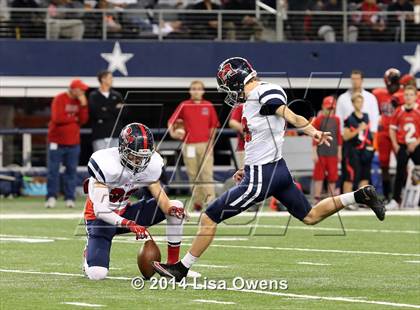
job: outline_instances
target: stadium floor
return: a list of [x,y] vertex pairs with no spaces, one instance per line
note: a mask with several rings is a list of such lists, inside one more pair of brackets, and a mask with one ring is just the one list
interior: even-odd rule
[[[230,220],[228,225],[220,225],[215,242],[193,268],[203,275],[193,286],[193,279],[188,279],[189,286],[185,287],[151,289],[151,283],[147,282],[141,291],[131,288],[131,279],[139,274],[136,263],[136,254],[142,244],[130,235],[117,237],[112,247],[110,278],[104,281],[92,282],[83,277],[81,270],[81,256],[85,241],[83,223],[80,216],[82,200],[74,210],[65,209],[61,203],[55,209],[45,210],[41,199],[20,198],[12,200],[0,199],[0,279],[1,309],[65,309],[91,307],[114,309],[157,309],[216,308],[235,309],[248,307],[252,304],[253,309],[368,309],[420,308],[420,215],[418,211],[402,213],[388,213],[385,222],[378,222],[374,216],[364,216],[367,212],[357,212],[341,217],[335,216],[313,227],[308,227],[293,219],[289,222],[288,213],[267,213],[256,219],[250,214]],[[186,227],[182,254],[186,251],[196,230],[198,216],[193,216]],[[269,289],[255,284],[262,279],[279,281],[286,280],[288,289]],[[159,242],[164,260],[166,255],[163,226],[152,227],[151,232]],[[203,289],[203,285],[212,281],[226,281],[228,289]],[[234,277],[242,277],[246,284],[244,289],[240,280],[233,286]]]

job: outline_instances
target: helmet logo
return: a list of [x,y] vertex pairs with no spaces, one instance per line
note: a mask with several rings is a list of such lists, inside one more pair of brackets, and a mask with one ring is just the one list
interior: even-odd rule
[[126,144],[132,144],[130,143],[134,142],[135,138],[132,134],[132,129],[133,128],[129,127],[123,132],[123,138]]
[[226,82],[227,79],[233,76],[237,73],[237,71],[233,69],[232,65],[230,63],[226,63],[219,71],[217,74],[220,79],[224,82]]

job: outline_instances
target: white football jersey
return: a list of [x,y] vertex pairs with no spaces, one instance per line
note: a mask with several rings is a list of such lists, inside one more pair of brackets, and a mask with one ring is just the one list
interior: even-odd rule
[[159,180],[162,172],[163,160],[161,156],[156,152],[154,152],[148,165],[144,171],[135,174],[130,170],[121,165],[119,152],[117,147],[110,148],[101,150],[94,152],[89,160],[88,167],[89,173],[91,176],[89,180],[89,198],[91,198],[91,194],[93,191],[93,186],[96,180],[108,186],[109,190],[110,209],[115,210],[121,210],[127,205],[130,195],[142,187],[145,187]]
[[[260,84],[249,93],[243,108],[242,123],[245,142],[245,165],[261,165],[276,161],[282,158],[282,146],[284,138],[285,126],[286,123],[284,118],[277,116],[274,112],[280,105],[287,104],[287,96],[281,86],[265,82],[260,82]],[[266,112],[261,115],[261,109],[263,105]]]

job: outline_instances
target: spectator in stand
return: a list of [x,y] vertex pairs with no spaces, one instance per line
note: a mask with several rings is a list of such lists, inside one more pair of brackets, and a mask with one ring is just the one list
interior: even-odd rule
[[[119,22],[117,13],[112,13],[108,12],[100,19],[102,22],[102,18],[104,19],[103,21],[104,23],[105,21],[106,25],[107,32],[117,33],[122,31],[122,26]],[[108,10],[113,9],[118,6],[106,0],[98,0],[98,2],[96,8],[99,9],[106,9]],[[98,27],[102,28],[102,23],[103,22],[99,23]]]
[[[211,13],[207,14],[199,14],[197,15],[187,14],[183,25],[188,25],[190,32],[191,37],[195,39],[212,39],[212,40],[217,38],[218,18],[216,13]],[[220,10],[220,6],[210,0],[204,0],[196,3],[192,5],[187,7],[187,9],[196,10],[205,10],[210,12],[216,10]],[[190,17],[194,17],[193,21]]]
[[364,101],[363,108],[362,112],[367,113],[369,117],[370,123],[370,129],[373,133],[377,132],[379,118],[380,114],[376,97],[371,93],[363,89],[363,75],[362,71],[358,70],[352,70],[351,75],[351,82],[352,88],[348,90],[344,93],[340,95],[337,101],[337,105],[336,114],[339,117],[341,125],[341,129],[343,129],[344,122],[347,118],[354,111],[354,107],[351,100],[353,93],[360,93],[363,97]]
[[100,86],[97,90],[92,91],[89,96],[89,112],[92,129],[92,139],[93,151],[95,151],[106,148],[118,146],[118,136],[124,125],[123,120],[118,117],[123,106],[123,99],[120,93],[112,89],[113,77],[110,71],[105,70],[99,72],[97,76]]
[[7,9],[9,5],[7,0],[0,0],[0,22],[3,21],[8,21],[10,18],[10,12],[5,9]]
[[416,166],[420,165],[420,109],[416,101],[417,89],[413,86],[409,85],[404,88],[404,105],[396,110],[392,117],[390,128],[390,136],[394,150],[397,155],[397,164],[395,181],[394,185],[393,198],[386,207],[390,210],[399,208],[401,201],[401,192],[406,182],[407,174],[407,165],[410,158]]
[[48,8],[48,12],[50,19],[47,20],[49,28],[49,35],[48,39],[56,40],[60,38],[60,37],[69,38],[73,40],[82,40],[84,32],[85,27],[83,22],[81,13],[76,13],[76,17],[74,13],[68,13],[60,12],[59,9],[64,8],[83,8],[83,6],[80,2],[69,0],[52,0]]
[[[183,148],[183,159],[186,167],[189,180],[192,185],[192,201],[194,205],[194,210],[200,211],[203,206],[215,198],[215,191],[213,183],[213,164],[214,160],[213,155],[214,139],[216,132],[216,128],[220,126],[216,112],[212,103],[203,99],[205,91],[204,83],[201,81],[193,81],[190,86],[190,99],[180,103],[168,121],[169,132],[172,138],[184,141],[186,145]],[[176,130],[174,124],[182,119],[184,126],[184,131]]]
[[[23,38],[30,38],[35,36],[34,30],[40,27],[39,22],[41,18],[38,14],[40,13],[33,11],[24,11],[26,12],[14,11],[10,12],[10,18],[12,22],[14,28],[15,34],[17,39]],[[38,3],[34,0],[13,0],[11,3],[11,7],[14,8],[30,9],[31,8],[36,9],[40,7]],[[42,23],[42,29],[44,26]]]
[[322,108],[322,113],[316,117],[312,124],[316,129],[327,132],[331,132],[333,139],[330,146],[323,145],[318,146],[314,140],[313,145],[313,158],[315,166],[313,174],[314,186],[314,196],[315,204],[321,200],[322,189],[324,180],[327,179],[328,183],[328,191],[331,195],[335,195],[336,183],[338,179],[338,164],[341,160],[342,144],[342,140],[340,128],[340,121],[334,113],[336,102],[335,98],[332,96],[328,96],[323,99]]
[[[306,30],[309,18],[303,14],[295,15],[288,13],[288,22],[291,28],[291,36],[293,40],[301,41],[307,39],[306,34]],[[314,0],[288,0],[288,11],[299,11],[299,13],[302,13],[309,10],[309,9],[313,9]]]
[[354,93],[351,98],[354,108],[354,112],[345,120],[344,125],[343,139],[346,145],[343,157],[345,161],[343,193],[351,192],[353,190],[354,186],[359,187],[366,185],[370,182],[371,172],[371,163],[374,155],[373,140],[373,136],[370,127],[369,117],[367,113],[363,113],[364,96],[359,93]]
[[413,21],[412,25],[408,27],[407,32],[406,40],[409,41],[417,41],[419,40],[420,26],[420,0],[414,0],[413,5]]
[[357,10],[362,12],[352,16],[352,21],[354,25],[356,33],[355,37],[356,37],[358,41],[379,41],[386,40],[387,38],[384,16],[380,14],[381,9],[376,2],[376,0],[364,0],[357,8]]
[[392,150],[392,143],[389,134],[389,125],[393,114],[399,103],[399,101],[396,95],[400,88],[400,71],[394,68],[389,68],[384,75],[384,81],[387,88],[375,88],[372,92],[378,100],[379,108],[381,115],[378,128],[377,141],[380,165],[382,173],[382,177],[383,193],[387,201],[391,192],[391,178],[389,172],[390,158]]
[[229,121],[229,127],[237,131],[237,146],[236,150],[235,155],[239,169],[244,167],[244,158],[245,154],[244,150],[245,142],[243,135],[242,118],[243,108],[243,104],[241,104],[234,107]]
[[47,200],[45,205],[46,209],[55,207],[60,181],[60,165],[61,163],[65,166],[64,179],[64,194],[66,207],[71,208],[75,206],[75,190],[77,182],[77,168],[79,160],[80,148],[80,127],[88,121],[88,102],[85,93],[89,87],[80,80],[76,79],[71,82],[69,90],[58,95],[53,99],[51,107],[51,119],[49,123],[48,136],[48,161]]
[[[226,27],[233,30],[227,37],[228,40],[253,40],[258,41],[262,40],[263,27],[261,23],[254,15],[240,14],[225,14],[226,23]],[[255,12],[256,7],[255,0],[224,0],[222,7],[225,10],[254,10]]]
[[[311,14],[311,21],[313,29],[315,32],[315,36],[322,39],[327,42],[336,42],[337,35],[342,35],[342,15],[319,15]],[[317,2],[315,6],[311,9],[315,11],[336,12],[342,12],[342,5],[341,1],[335,0],[329,0],[325,2]],[[352,25],[348,27],[348,42],[355,42],[357,39],[357,28]]]
[[[413,24],[414,16],[413,11],[414,13],[414,8],[412,4],[407,0],[398,0],[388,6],[388,12],[397,13],[388,16],[388,27],[392,29],[392,36],[393,34],[392,40],[399,40],[401,35],[401,20],[405,18],[406,26],[406,31],[408,31]],[[416,36],[416,41],[418,41],[418,32]]]

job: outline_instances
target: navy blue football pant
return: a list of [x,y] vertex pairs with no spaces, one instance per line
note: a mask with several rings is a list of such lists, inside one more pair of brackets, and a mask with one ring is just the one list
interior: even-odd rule
[[[86,258],[88,266],[99,266],[109,268],[110,254],[111,246],[113,237],[118,234],[122,234],[130,232],[128,229],[116,227],[101,220],[98,219],[94,220],[86,220],[87,239],[87,253]],[[149,227],[161,222],[166,219],[165,215],[158,206],[154,198],[143,199],[128,207],[122,217],[134,221],[139,225]]]
[[310,211],[312,207],[302,192],[297,188],[283,158],[278,161],[262,165],[257,165],[245,166],[245,175],[240,184],[237,185],[226,192],[210,204],[206,211],[207,216],[215,222],[219,223],[244,211],[254,204],[262,201],[272,196],[278,200],[287,208],[289,213],[298,219],[302,221]]

